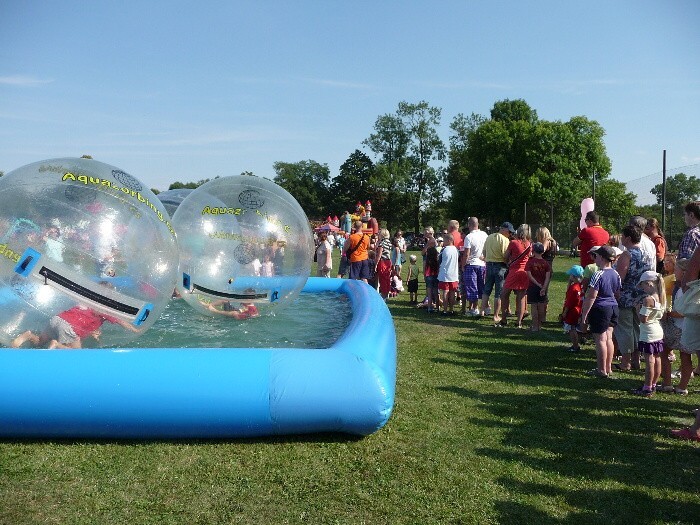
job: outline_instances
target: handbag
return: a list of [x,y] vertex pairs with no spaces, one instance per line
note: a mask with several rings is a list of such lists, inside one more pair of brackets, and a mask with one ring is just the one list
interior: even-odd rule
[[700,279],[687,282],[688,289],[684,292],[682,296],[675,301],[673,307],[677,312],[686,317],[700,318]]

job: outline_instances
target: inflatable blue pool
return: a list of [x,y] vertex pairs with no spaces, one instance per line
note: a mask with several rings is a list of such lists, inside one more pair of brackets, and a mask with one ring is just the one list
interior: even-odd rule
[[45,350],[0,349],[0,438],[80,438],[127,439],[236,438],[275,435],[333,432],[367,435],[379,430],[390,417],[394,402],[396,367],[396,340],[393,322],[387,307],[375,290],[356,280],[309,278],[303,293],[337,292],[348,296],[354,314],[345,333],[327,349],[251,348],[197,348]]

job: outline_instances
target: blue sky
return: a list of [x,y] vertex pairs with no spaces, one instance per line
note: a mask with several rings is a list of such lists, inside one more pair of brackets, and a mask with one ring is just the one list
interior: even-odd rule
[[354,149],[361,149],[379,115],[395,112],[399,101],[426,101],[442,110],[441,138],[448,143],[450,122],[458,113],[487,115],[495,100],[523,98],[546,120],[566,120],[578,114],[598,121],[607,131],[605,140],[616,180],[629,181],[661,170],[662,149],[668,150],[668,168],[700,164],[700,1],[552,1],[370,2],[302,1],[258,2],[104,1],[99,2],[4,0],[0,4],[0,169],[6,172],[36,160],[86,154],[119,167],[162,191],[175,180],[184,182],[251,171],[272,178],[274,161],[293,162],[310,159],[329,165],[332,177]]

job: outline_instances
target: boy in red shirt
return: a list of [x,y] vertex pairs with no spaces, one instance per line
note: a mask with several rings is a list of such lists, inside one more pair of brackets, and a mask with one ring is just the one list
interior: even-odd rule
[[547,292],[551,277],[552,271],[550,264],[541,256],[544,252],[544,245],[539,242],[535,242],[532,246],[532,255],[528,260],[525,267],[529,281],[527,291],[527,302],[531,305],[532,321],[531,331],[540,331],[543,323],[546,319],[546,312],[548,300]]
[[584,274],[584,269],[579,265],[574,265],[566,272],[569,277],[569,281],[566,293],[563,309],[559,319],[563,322],[564,331],[569,334],[572,345],[568,350],[571,352],[576,352],[580,351],[580,344],[577,329],[580,319],[582,308],[582,301],[583,295],[581,282]]

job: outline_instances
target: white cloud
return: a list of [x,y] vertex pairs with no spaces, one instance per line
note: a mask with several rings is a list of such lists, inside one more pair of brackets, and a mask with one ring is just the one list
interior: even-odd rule
[[33,77],[21,75],[10,75],[8,76],[0,76],[0,85],[7,85],[24,87],[25,86],[34,86],[51,83],[55,80],[51,79],[40,79]]

